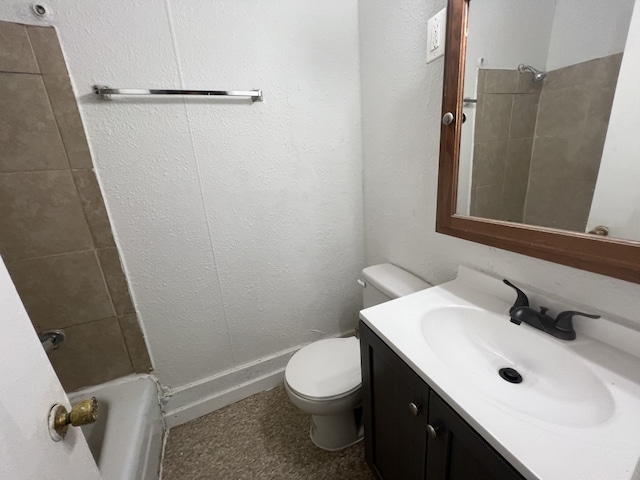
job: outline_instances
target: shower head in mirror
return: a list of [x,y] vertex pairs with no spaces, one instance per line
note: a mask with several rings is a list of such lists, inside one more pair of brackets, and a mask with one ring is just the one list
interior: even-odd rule
[[533,75],[533,82],[537,83],[542,81],[546,77],[547,73],[546,71],[539,70],[531,66],[523,64],[518,65],[518,70],[520,73],[531,72]]

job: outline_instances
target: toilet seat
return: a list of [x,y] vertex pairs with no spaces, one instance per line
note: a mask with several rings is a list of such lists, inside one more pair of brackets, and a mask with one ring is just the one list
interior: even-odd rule
[[359,341],[354,337],[344,338],[320,340],[304,347],[294,354],[288,363],[285,372],[286,383],[293,392],[303,398],[314,401],[332,401],[350,395],[361,388],[361,372]]

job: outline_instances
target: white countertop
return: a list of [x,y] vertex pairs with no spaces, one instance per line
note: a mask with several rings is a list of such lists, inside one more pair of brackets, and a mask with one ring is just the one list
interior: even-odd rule
[[[518,326],[510,323],[508,312],[515,298],[515,292],[495,278],[461,267],[457,280],[360,311],[360,318],[379,336],[425,381],[526,478],[532,480],[623,480],[640,478],[640,354],[640,331],[602,318],[598,320],[575,319],[577,339],[573,341],[558,340],[525,324]],[[425,342],[421,328],[421,319],[431,310],[451,306],[478,307],[505,317],[505,328],[519,329],[515,334],[526,336],[539,335],[578,356],[584,364],[606,387],[613,402],[602,418],[582,425],[544,420],[539,416],[530,415],[518,405],[509,405],[509,398],[499,399],[453,374],[451,368]],[[559,301],[550,300],[549,305],[554,313],[554,307]],[[466,355],[462,346],[459,355]],[[588,336],[598,334],[599,340]]]

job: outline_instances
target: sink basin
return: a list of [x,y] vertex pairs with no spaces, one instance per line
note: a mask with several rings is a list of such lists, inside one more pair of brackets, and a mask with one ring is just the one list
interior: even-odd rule
[[[362,310],[360,314],[362,321],[499,453],[528,480],[585,479],[640,479],[640,328],[622,325],[604,316],[598,320],[581,319],[575,323],[577,340],[563,341],[525,324],[519,326],[509,322],[508,311],[514,301],[513,291],[498,278],[460,266],[456,280]],[[572,303],[532,289],[554,311],[566,310]],[[510,383],[497,373],[504,368],[512,368],[518,372],[506,377],[514,382],[522,375],[522,383]]]
[[[611,417],[614,411],[613,397],[606,386],[579,357],[560,341],[522,325],[518,326],[509,322],[508,317],[475,307],[459,306],[447,306],[431,310],[423,315],[420,324],[423,337],[435,355],[456,378],[507,408],[544,421],[574,427],[583,427],[602,423]],[[521,383],[511,383],[499,375],[499,369],[514,368],[522,377]]]

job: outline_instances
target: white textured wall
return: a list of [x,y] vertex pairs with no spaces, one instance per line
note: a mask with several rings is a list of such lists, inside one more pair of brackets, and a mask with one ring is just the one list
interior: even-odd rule
[[[478,67],[478,58],[484,58],[484,68],[497,69],[516,69],[520,62],[543,68],[546,62],[556,7],[556,0],[484,0],[477,3],[470,2],[466,68]],[[466,87],[474,85],[466,83]]]
[[640,96],[638,92],[638,81],[640,74],[640,0],[638,0],[632,18],[611,113],[610,121],[587,226],[587,231],[599,225],[609,226],[611,236],[620,238],[640,240],[640,190],[637,185],[640,174],[640,136],[637,131],[638,123],[637,118],[640,111]]
[[453,279],[458,263],[506,277],[514,281],[554,291],[558,295],[640,322],[640,285],[633,284],[435,233],[436,194],[443,70],[443,62],[426,63],[426,24],[429,17],[444,6],[444,0],[410,0],[400,3],[390,0],[371,0],[360,3],[361,61],[363,112],[364,191],[365,199],[365,260],[367,264],[389,261],[407,269],[436,284]]
[[636,0],[556,0],[557,4],[547,61],[546,70],[554,70],[559,68],[621,52],[624,48],[631,15]]
[[[361,301],[355,279],[363,265],[359,69],[356,1],[300,2],[289,0],[267,3],[256,0],[165,0],[92,2],[49,0],[54,16],[47,22],[56,25],[76,90],[99,177],[158,377],[167,386],[176,387],[316,339],[353,328]],[[203,99],[121,99],[99,104],[89,91],[92,84],[140,88],[264,89],[265,103]],[[37,23],[28,10],[29,0],[7,0],[0,5],[0,19]]]

